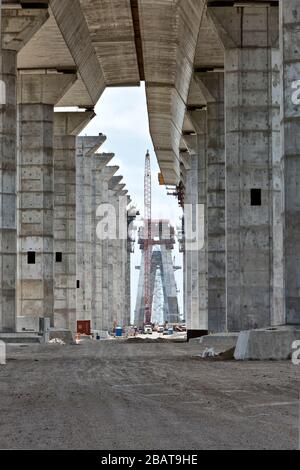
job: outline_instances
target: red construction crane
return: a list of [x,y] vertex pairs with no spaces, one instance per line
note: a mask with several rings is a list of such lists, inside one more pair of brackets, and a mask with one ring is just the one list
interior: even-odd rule
[[145,324],[151,324],[152,309],[151,288],[150,284],[151,266],[152,249],[151,218],[151,164],[149,151],[148,150],[145,159],[144,193],[144,297],[145,319]]

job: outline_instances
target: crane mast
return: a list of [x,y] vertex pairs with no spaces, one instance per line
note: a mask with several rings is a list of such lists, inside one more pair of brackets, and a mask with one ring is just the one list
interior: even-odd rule
[[152,309],[151,288],[150,283],[151,267],[152,247],[151,240],[152,240],[151,227],[151,164],[149,151],[148,150],[145,159],[144,191],[144,260],[144,297],[145,319],[145,323],[147,324],[151,323]]

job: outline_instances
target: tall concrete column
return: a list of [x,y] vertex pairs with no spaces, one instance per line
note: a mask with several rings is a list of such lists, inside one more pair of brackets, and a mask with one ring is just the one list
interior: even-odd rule
[[77,291],[76,300],[76,320],[92,320],[92,228],[93,206],[92,208],[93,159],[96,152],[106,139],[102,134],[98,136],[92,136],[78,137],[76,141],[77,152],[76,155],[76,252]]
[[[208,312],[207,307],[208,301],[207,278],[207,229],[206,170],[207,166],[206,161],[206,110],[189,111],[190,119],[195,129],[195,135],[183,136],[190,153],[190,169],[186,169],[186,187],[185,208],[189,206],[192,211],[193,217],[193,232],[195,232],[195,242],[192,247],[185,250],[185,258],[186,266],[185,273],[186,277],[185,281],[186,291],[186,317],[188,330],[208,330]],[[201,239],[201,233],[204,234],[204,243],[202,247],[197,245]],[[187,233],[187,220],[185,220],[185,236],[188,237]],[[186,248],[188,243],[192,242],[186,239]]]
[[106,176],[105,168],[114,156],[114,154],[96,154],[93,160],[92,205],[93,222],[92,239],[92,289],[93,293],[92,304],[92,325],[95,330],[108,330],[105,326],[105,314],[103,310],[103,295],[102,290],[103,284],[102,280],[103,270],[103,239],[97,232],[97,223],[102,219],[97,218],[97,209],[102,206],[104,200],[103,195],[106,189]]
[[1,201],[0,208],[0,332],[14,332],[16,328],[16,270],[17,260],[16,191],[17,147],[17,89],[16,85],[17,69],[17,54],[30,39],[46,20],[48,16],[47,11],[43,10],[28,11],[10,8],[9,10],[1,9],[0,22],[1,37],[0,42],[0,85],[1,89],[0,114],[0,197]]
[[16,282],[15,278],[16,266],[16,124],[17,120],[16,115],[16,52],[12,51],[2,50],[0,58],[1,62],[0,79],[5,85],[5,96],[3,96],[5,103],[0,105],[0,157],[1,173],[0,184],[1,204],[0,208],[1,212],[0,217],[0,274],[0,331],[5,332],[11,332],[15,331],[15,286]]
[[226,320],[226,284],[225,229],[225,141],[224,102],[224,74],[221,72],[210,72],[206,73],[196,74],[196,79],[207,103],[207,233],[208,303],[208,329],[212,332],[219,332],[226,331],[227,327]]
[[19,155],[18,167],[19,171],[18,212],[18,281],[17,288],[18,310],[18,329],[27,328],[38,330],[39,326],[39,317],[49,317],[53,327],[54,321],[53,258],[54,254],[53,238],[54,192],[53,130],[54,112],[54,106],[68,90],[76,79],[76,74],[49,74],[45,73],[32,74],[21,73],[19,77],[19,88],[18,92],[19,108]]
[[273,296],[271,310],[271,325],[276,326],[286,324],[285,307],[284,276],[284,247],[283,242],[284,216],[284,168],[282,164],[281,127],[281,112],[280,108],[281,96],[280,73],[281,64],[280,51],[277,47],[272,50],[272,103],[273,107],[272,114],[272,178],[273,208],[273,267],[272,286]]
[[125,327],[129,326],[127,317],[126,300],[126,284],[127,262],[128,253],[127,248],[127,195],[128,191],[124,189],[125,185],[119,185],[118,198],[118,213],[119,237],[118,242],[119,254],[121,262],[121,270],[119,279],[120,285],[119,291],[120,307],[120,317],[121,325]]
[[[129,326],[132,322],[131,321],[131,254],[134,253],[135,229],[134,224],[137,214],[137,210],[133,207],[129,207],[127,214],[128,233],[127,246],[127,256],[126,279],[126,311],[127,323]],[[129,206],[131,201],[128,195],[128,204]],[[132,320],[135,322],[135,319]]]
[[93,111],[85,112],[56,112],[54,115],[54,323],[56,327],[69,329],[74,333],[76,329],[76,137],[84,128],[95,115]]
[[280,2],[280,44],[282,64],[281,74],[282,96],[281,136],[282,144],[282,165],[284,169],[284,194],[285,198],[284,219],[284,273],[286,321],[290,324],[300,324],[300,318],[300,47],[299,42],[300,20],[300,5],[298,0],[285,0]]
[[[105,235],[101,241],[101,252],[102,256],[101,271],[101,287],[102,303],[101,301],[102,308],[100,325],[102,323],[102,329],[106,331],[111,331],[113,327],[113,322],[114,320],[111,305],[111,287],[112,279],[111,274],[110,251],[111,240],[107,237]],[[101,202],[105,205],[111,204],[111,199],[109,187],[109,183],[115,173],[119,170],[119,166],[106,166],[103,170],[101,175],[102,181]],[[109,214],[107,214],[108,218]]]
[[116,323],[118,326],[122,326],[122,317],[120,293],[120,278],[122,275],[122,264],[120,258],[120,241],[118,238],[119,202],[118,185],[122,179],[122,176],[113,176],[109,182],[108,191],[109,202],[114,209],[117,223],[117,230],[113,237],[108,240],[108,269],[110,282],[108,284],[108,298],[114,300],[110,304],[109,309],[110,307],[112,323]]
[[227,327],[230,331],[269,326],[271,322],[272,306],[272,206],[272,47],[275,47],[278,37],[278,8],[258,4],[238,7],[212,7],[208,10],[225,49],[225,116],[226,180],[226,265]]

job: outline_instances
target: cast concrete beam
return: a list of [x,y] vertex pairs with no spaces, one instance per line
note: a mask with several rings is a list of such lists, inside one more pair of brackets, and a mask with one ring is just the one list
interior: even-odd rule
[[139,5],[140,9],[140,19],[142,36],[147,98],[151,133],[159,164],[165,180],[166,184],[177,184],[180,178],[180,170],[179,147],[190,83],[193,71],[194,59],[200,24],[205,3],[201,0],[180,1],[175,4],[171,2],[158,2],[154,4],[149,0],[141,0]]
[[95,154],[96,152],[106,140],[106,135],[105,137],[102,133],[98,136],[86,136],[78,138],[77,143],[77,153],[80,154],[84,155],[85,157],[89,157]]
[[92,119],[96,116],[94,111],[86,111],[84,112],[55,112],[54,117],[55,115],[54,124],[54,135],[58,136],[59,135],[64,135],[75,136],[79,135],[82,131]]
[[[135,41],[135,31],[133,21],[133,14],[131,6],[131,0],[112,0],[108,1],[80,0],[82,11],[89,29],[91,41],[96,52],[101,68],[106,86],[126,86],[139,85],[141,77],[139,71]],[[62,0],[56,0],[59,4]]]
[[38,31],[48,18],[48,13],[46,9],[22,9],[20,5],[13,5],[17,7],[12,9],[12,5],[4,3],[1,10],[2,16],[2,28],[1,32],[2,42],[2,48],[9,50],[20,51],[30,40],[34,34]]
[[77,78],[76,73],[69,74],[59,73],[52,73],[47,70],[37,70],[35,71],[21,71],[19,75],[18,88],[18,101],[24,104],[48,104],[54,106],[70,88]]
[[89,29],[84,17],[79,0],[50,0],[50,6],[57,23],[76,65],[79,73],[87,89],[93,103],[96,104],[105,88],[105,84],[103,71],[97,58],[95,50],[92,43]]
[[95,157],[97,157],[97,161],[96,170],[102,172],[102,171],[111,161],[114,158],[115,154],[111,153],[102,153],[100,154],[96,154]]
[[108,189],[112,191],[114,191],[121,181],[122,181],[123,177],[124,176],[113,176],[110,180],[109,182]]

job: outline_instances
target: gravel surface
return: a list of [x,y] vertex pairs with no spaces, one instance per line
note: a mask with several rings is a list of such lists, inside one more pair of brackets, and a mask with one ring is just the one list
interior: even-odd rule
[[77,346],[46,345],[8,346],[8,364],[0,367],[0,448],[5,449],[144,449],[148,450],[223,449],[296,449],[298,445],[300,368],[288,362],[245,362],[205,360],[200,359],[201,346],[196,343],[134,343],[111,341],[94,342],[87,341]]

